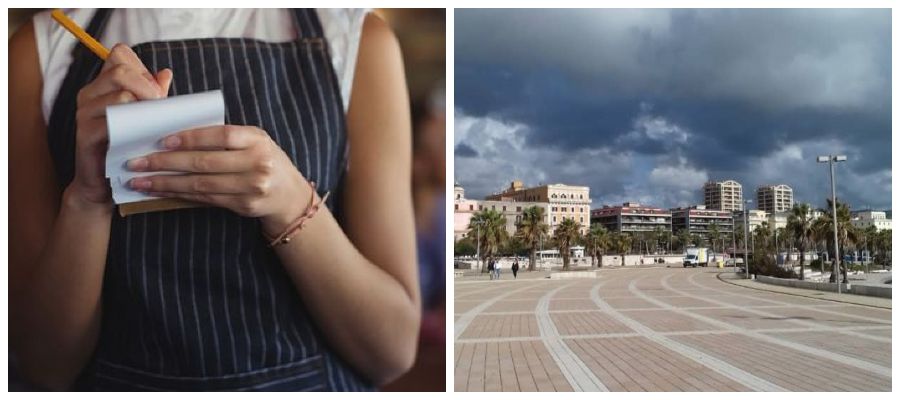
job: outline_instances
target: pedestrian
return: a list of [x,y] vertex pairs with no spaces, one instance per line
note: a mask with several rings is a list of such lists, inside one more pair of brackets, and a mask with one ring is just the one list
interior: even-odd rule
[[517,273],[520,267],[519,264],[518,258],[516,258],[515,261],[512,266],[512,272],[515,280],[516,278],[517,280]]
[[500,280],[501,260],[497,260],[494,265],[494,271],[495,279]]
[[492,259],[488,261],[488,265],[489,279],[492,280],[494,279],[494,275],[495,261]]

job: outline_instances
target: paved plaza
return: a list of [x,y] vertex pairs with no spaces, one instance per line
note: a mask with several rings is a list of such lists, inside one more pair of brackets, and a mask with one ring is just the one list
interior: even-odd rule
[[734,285],[718,279],[719,269],[660,268],[603,269],[598,278],[545,280],[547,274],[529,273],[513,281],[508,273],[501,281],[457,280],[455,284],[455,391],[891,391],[891,310],[766,291]]

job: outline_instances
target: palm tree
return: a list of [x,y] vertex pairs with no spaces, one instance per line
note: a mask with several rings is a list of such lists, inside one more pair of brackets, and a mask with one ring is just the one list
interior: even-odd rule
[[580,232],[581,226],[574,219],[568,218],[564,218],[554,231],[554,234],[560,254],[563,260],[563,270],[569,270],[570,247],[580,239]]
[[535,266],[536,252],[540,241],[542,237],[547,235],[549,228],[548,224],[544,220],[544,208],[537,206],[532,206],[524,209],[521,221],[517,223],[517,230],[516,235],[529,250],[529,265],[528,270],[533,271]]
[[477,243],[480,234],[480,251],[482,262],[482,274],[484,271],[484,259],[490,261],[508,238],[508,234],[506,230],[506,219],[499,211],[487,209],[474,213],[469,222],[469,237],[475,237]]
[[712,244],[713,253],[716,253],[716,242],[721,238],[721,232],[717,223],[714,222],[709,226],[707,235],[709,239]]
[[814,221],[811,217],[810,206],[805,204],[795,204],[792,209],[788,218],[787,226],[791,235],[797,243],[800,253],[800,272],[799,279],[804,281],[805,277],[804,271],[805,257],[808,242],[813,236],[813,231],[812,226]]
[[603,225],[595,224],[591,226],[586,238],[586,250],[591,254],[591,265],[594,266],[595,256],[599,258],[598,266],[602,267],[602,260],[603,254],[609,245],[610,233]]
[[633,240],[632,236],[626,233],[619,232],[613,235],[611,239],[611,244],[614,251],[621,255],[621,265],[625,267],[625,257],[627,253],[630,249],[632,245]]
[[[840,253],[845,251],[846,247],[858,241],[859,235],[857,230],[851,223],[851,215],[849,207],[846,203],[837,202],[837,207],[836,211],[838,226],[838,254],[834,255],[833,263],[841,257]],[[826,243],[830,243],[829,249],[833,249],[834,225],[832,217],[832,203],[831,199],[826,199],[827,208],[822,210],[822,216],[817,219],[815,223],[818,227],[818,230],[823,233]],[[847,283],[847,267],[841,263],[842,265],[840,272],[842,276],[842,282]],[[835,281],[836,277],[832,277],[831,281]]]
[[682,248],[682,251],[686,250],[690,244],[691,240],[691,236],[689,232],[685,229],[680,229],[676,234],[677,240]]

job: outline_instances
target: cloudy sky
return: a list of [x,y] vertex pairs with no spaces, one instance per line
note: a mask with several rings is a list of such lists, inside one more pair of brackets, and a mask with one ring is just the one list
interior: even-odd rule
[[854,207],[891,208],[891,14],[886,10],[455,10],[455,179],[467,189],[467,197],[478,198],[505,187],[515,177],[532,184],[557,182],[590,186],[594,206],[632,201],[663,207],[702,203],[701,185],[708,180],[736,179],[744,185],[745,198],[755,198],[756,186],[783,182],[795,188],[795,199],[822,207],[830,189],[827,167],[814,161],[818,154],[845,153],[849,160],[837,166],[838,195]]

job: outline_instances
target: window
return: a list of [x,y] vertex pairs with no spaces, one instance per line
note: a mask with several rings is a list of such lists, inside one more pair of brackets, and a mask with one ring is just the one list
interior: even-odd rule
[[502,209],[502,211],[505,211],[503,212],[507,211],[507,206],[503,206]]
[[556,223],[557,219],[557,218],[555,215],[553,218],[553,223]]
[[580,217],[580,222],[583,223],[584,223],[584,217]]
[[520,207],[516,207],[516,211],[519,212],[523,211],[522,210],[522,208]]
[[454,210],[459,210],[459,205],[457,204],[454,205]]
[[469,205],[469,210],[472,211],[474,210],[474,205],[469,204],[471,205]]
[[552,207],[552,211],[555,212],[557,211],[557,207]]

